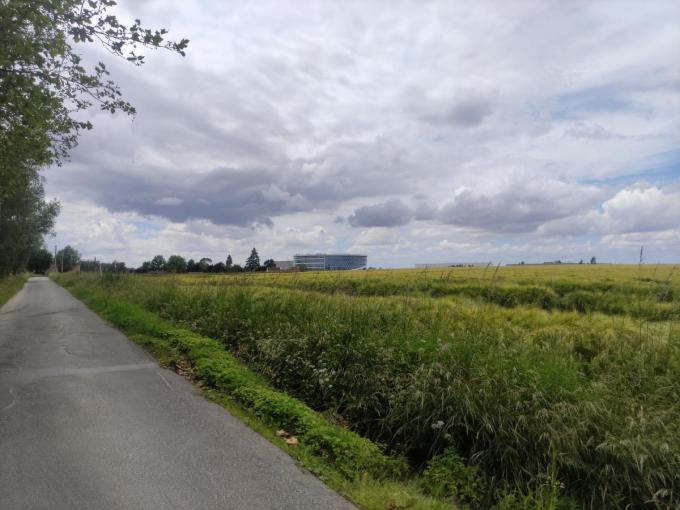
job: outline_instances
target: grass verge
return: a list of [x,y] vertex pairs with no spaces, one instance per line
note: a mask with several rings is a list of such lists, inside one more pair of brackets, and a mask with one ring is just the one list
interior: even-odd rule
[[[155,356],[162,365],[174,368],[198,384],[207,397],[223,406],[273,443],[286,451],[302,465],[330,486],[362,508],[374,510],[421,509],[436,510],[458,508],[451,498],[436,499],[425,494],[422,488],[423,481],[410,474],[406,461],[402,458],[386,454],[381,447],[316,412],[300,401],[282,392],[273,389],[259,376],[251,371],[224,349],[219,341],[205,337],[176,326],[134,304],[111,297],[103,290],[88,288],[69,282],[68,290],[102,317],[116,326]],[[285,431],[285,435],[297,438],[299,444],[289,445],[279,431]]]
[[0,307],[2,306],[22,288],[27,278],[25,275],[12,275],[0,279]]

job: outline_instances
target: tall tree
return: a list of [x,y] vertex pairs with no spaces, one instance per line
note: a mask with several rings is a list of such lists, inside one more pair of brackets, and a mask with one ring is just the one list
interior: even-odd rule
[[[112,11],[117,2],[113,0],[3,0],[0,4],[0,117],[3,121],[0,131],[0,142],[6,142],[5,136],[20,133],[25,137],[10,136],[12,141],[39,148],[44,160],[60,161],[76,143],[78,132],[83,129],[90,129],[92,125],[78,117],[77,113],[94,105],[107,112],[122,111],[129,114],[135,114],[135,108],[124,99],[118,86],[109,77],[109,72],[104,63],[100,62],[88,67],[79,53],[74,50],[73,44],[97,42],[112,54],[125,59],[136,65],[143,65],[144,59],[139,50],[162,48],[184,55],[189,40],[183,39],[178,42],[166,41],[166,29],[155,30],[143,27],[139,18],[130,25],[123,24]],[[5,150],[13,150],[14,146],[5,146]]]
[[245,264],[245,271],[255,271],[259,270],[260,266],[260,261],[258,253],[255,247],[252,250],[250,255],[247,260]]
[[204,257],[199,260],[198,265],[200,271],[203,272],[209,272],[212,263],[212,259],[210,258]]
[[56,257],[55,263],[59,272],[67,272],[73,270],[80,261],[81,256],[79,252],[74,248],[67,244],[63,249],[58,251]]
[[187,262],[187,272],[198,272],[199,270],[199,268],[194,259],[189,259]]
[[150,265],[150,270],[153,271],[164,271],[166,267],[166,261],[163,255],[157,255],[151,260]]
[[225,267],[227,271],[231,270],[232,266],[233,266],[233,262],[232,258],[230,254],[228,254],[226,260]]
[[185,260],[182,256],[178,255],[171,255],[168,259],[165,265],[165,270],[172,273],[183,273],[187,271],[187,264]]
[[130,25],[121,23],[112,11],[116,4],[115,0],[0,0],[0,274],[19,270],[27,261],[28,253],[42,244],[42,237],[51,230],[58,210],[58,203],[45,201],[39,174],[39,168],[55,163],[61,164],[75,145],[80,131],[92,128],[91,122],[83,120],[82,111],[94,106],[108,112],[136,113],[134,107],[123,98],[117,84],[109,78],[109,72],[103,62],[88,66],[74,47],[82,43],[100,43],[112,54],[140,66],[145,61],[139,50],[162,48],[184,55],[188,42],[185,38],[178,42],[167,41],[165,29],[154,30],[143,27],[139,19]]
[[20,271],[26,264],[30,255],[41,247],[43,243],[43,236],[52,230],[54,222],[59,210],[59,204],[55,201],[47,202],[44,198],[44,188],[37,167],[25,167],[23,172],[5,172],[0,161],[0,277],[8,273]]
[[27,267],[28,270],[35,273],[43,274],[47,272],[51,266],[54,260],[52,253],[48,250],[44,248],[40,248],[32,253],[28,260]]

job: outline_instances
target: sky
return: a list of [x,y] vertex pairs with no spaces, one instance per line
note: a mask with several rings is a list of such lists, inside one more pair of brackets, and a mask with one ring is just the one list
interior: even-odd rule
[[145,66],[136,67],[92,47],[78,46],[88,63],[103,60],[138,114],[133,118],[94,111],[86,115],[96,127],[82,136],[68,163],[45,171],[47,194],[63,204],[51,244],[72,244],[87,258],[124,261],[134,267],[158,254],[224,260],[228,252],[241,264],[255,246],[262,259],[290,260],[295,253],[340,252],[367,254],[370,267],[409,267],[416,263],[579,261],[637,262],[642,245],[647,262],[680,262],[680,3],[673,0],[559,1],[313,1],[121,0],[117,13],[124,19],[141,18],[145,25],[169,28],[170,37],[191,39],[186,58],[160,51],[147,54]]

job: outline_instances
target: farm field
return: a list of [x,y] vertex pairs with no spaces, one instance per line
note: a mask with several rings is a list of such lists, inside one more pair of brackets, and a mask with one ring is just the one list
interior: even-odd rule
[[74,291],[96,293],[133,303],[183,328],[220,341],[221,345],[274,387],[296,397],[326,417],[383,446],[388,455],[406,459],[411,475],[425,479],[425,492],[440,500],[475,508],[679,508],[680,495],[680,271],[670,265],[568,265],[302,273],[263,273],[228,275],[60,275],[56,280]]

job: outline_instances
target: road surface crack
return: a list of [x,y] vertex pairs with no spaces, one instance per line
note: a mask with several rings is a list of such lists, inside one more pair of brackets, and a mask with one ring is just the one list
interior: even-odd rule
[[12,402],[0,409],[0,413],[2,413],[10,409],[15,405],[17,401],[17,397],[14,391],[14,387],[10,387],[9,393],[12,398]]

